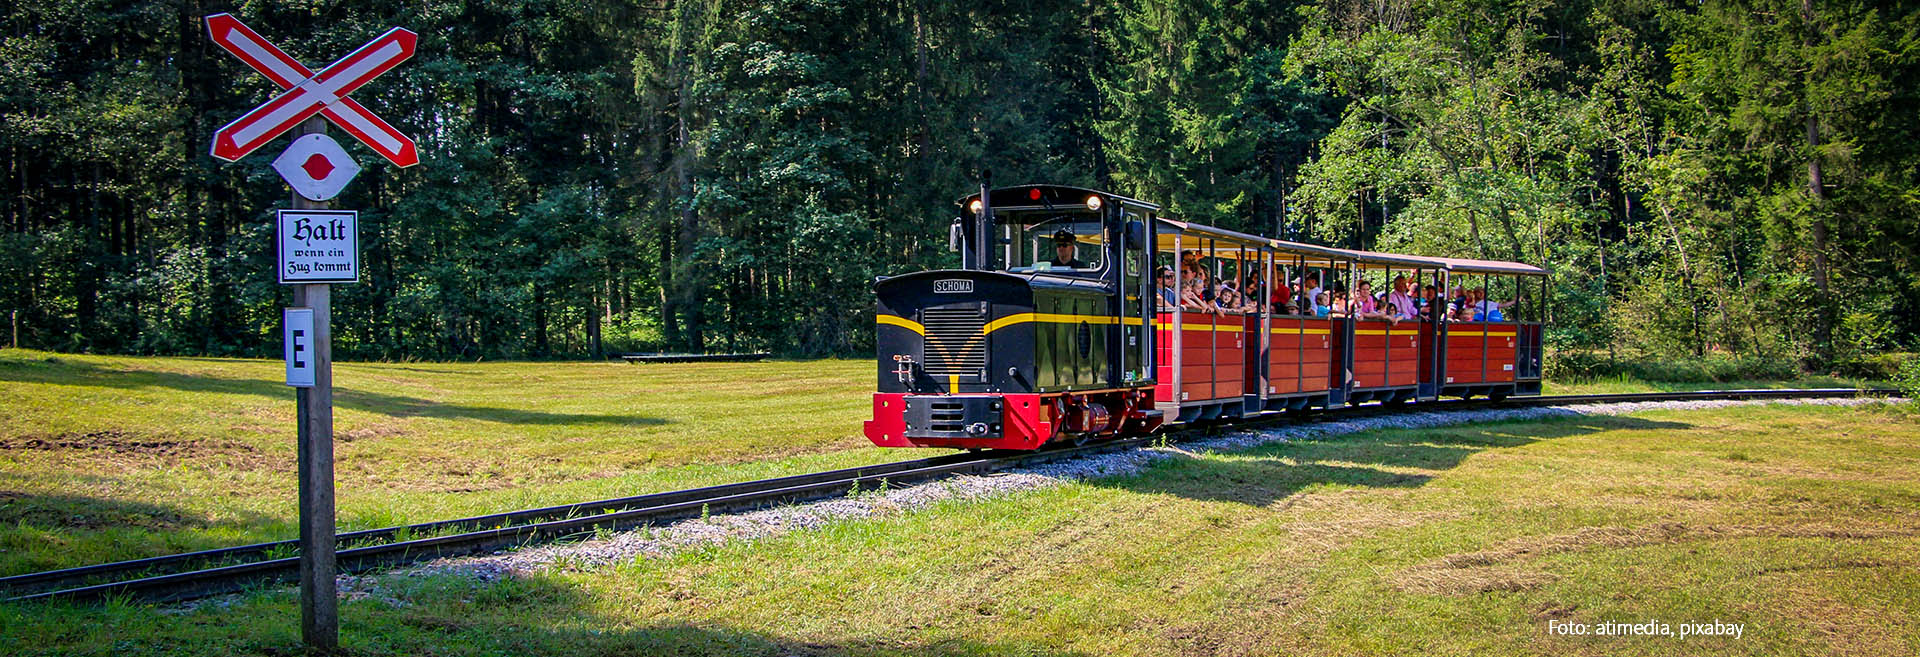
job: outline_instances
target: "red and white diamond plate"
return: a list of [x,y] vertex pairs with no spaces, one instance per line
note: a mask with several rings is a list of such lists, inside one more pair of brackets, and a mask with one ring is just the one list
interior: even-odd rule
[[407,167],[419,163],[417,147],[413,141],[346,95],[412,56],[418,35],[402,28],[394,28],[315,74],[231,15],[223,13],[205,18],[212,40],[284,89],[283,93],[216,132],[211,154],[221,160],[236,161],[318,112],[399,167]]
[[361,169],[335,140],[323,134],[310,134],[297,138],[273,163],[273,167],[293,189],[303,197],[313,201],[325,201],[336,197]]

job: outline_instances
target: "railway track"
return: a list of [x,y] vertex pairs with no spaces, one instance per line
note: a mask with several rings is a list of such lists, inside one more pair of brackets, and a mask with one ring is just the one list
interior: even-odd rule
[[[961,474],[975,474],[1087,454],[1137,448],[1163,437],[1152,436],[1038,450],[963,453],[762,480],[524,510],[404,526],[340,533],[336,540],[339,572],[348,573],[567,538],[597,531],[656,525],[718,512],[728,512],[842,496],[852,491],[890,485],[921,483]],[[280,541],[0,577],[0,593],[11,601],[86,600],[120,597],[162,602],[182,600],[236,591],[255,584],[291,579],[298,572],[297,541]],[[1305,419],[1351,417],[1411,410],[1459,410],[1651,401],[1831,398],[1898,394],[1893,390],[1836,388],[1571,395],[1513,398],[1500,402],[1451,400],[1417,405],[1366,405],[1323,410],[1304,415]],[[1240,427],[1257,427],[1284,421],[1299,421],[1295,416],[1277,416],[1235,424]]]

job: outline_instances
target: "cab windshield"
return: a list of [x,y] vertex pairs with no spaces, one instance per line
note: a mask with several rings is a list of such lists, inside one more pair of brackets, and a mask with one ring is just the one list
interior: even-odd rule
[[1099,270],[1107,236],[1098,214],[1088,210],[1015,210],[996,212],[996,268],[1012,272],[1087,272]]

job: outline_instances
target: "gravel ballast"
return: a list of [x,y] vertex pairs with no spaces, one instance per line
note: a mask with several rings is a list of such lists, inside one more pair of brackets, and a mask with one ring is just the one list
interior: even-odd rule
[[[1168,446],[1128,450],[1014,468],[981,476],[958,476],[935,482],[789,506],[687,520],[660,527],[628,531],[581,542],[546,545],[479,556],[443,559],[394,573],[398,575],[453,574],[488,580],[556,568],[585,569],[671,554],[689,548],[760,539],[818,527],[839,520],[900,514],[950,500],[976,500],[1054,486],[1078,480],[1134,474],[1157,461],[1207,452],[1234,451],[1277,442],[1325,438],[1373,430],[1416,429],[1469,424],[1562,417],[1623,415],[1642,411],[1708,409],[1769,404],[1836,406],[1853,406],[1902,401],[1897,399],[1840,398],[1795,400],[1629,402],[1587,405],[1458,410],[1415,411],[1223,433]],[[341,577],[342,592],[353,597],[389,599],[378,590],[377,576]]]

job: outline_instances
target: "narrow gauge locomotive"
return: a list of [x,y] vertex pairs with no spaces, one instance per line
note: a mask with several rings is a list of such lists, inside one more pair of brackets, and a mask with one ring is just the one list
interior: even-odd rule
[[[878,384],[865,434],[879,446],[1036,449],[1050,442],[1145,434],[1169,424],[1225,420],[1371,401],[1394,403],[1480,395],[1494,399],[1540,393],[1540,300],[1546,298],[1544,271],[1526,264],[1355,251],[1276,240],[1167,218],[1151,203],[1090,189],[1034,185],[987,190],[962,200],[950,239],[962,256],[962,269],[917,272],[876,281]],[[1427,284],[1439,291],[1476,289],[1487,295],[1481,318],[1446,317],[1447,298],[1427,302],[1436,310],[1418,321],[1316,315],[1311,290],[1355,290],[1362,280],[1392,286],[1398,278],[1416,298]],[[1177,292],[1190,284],[1211,290],[1224,279],[1252,298],[1244,306],[1202,309],[1180,306]]]

